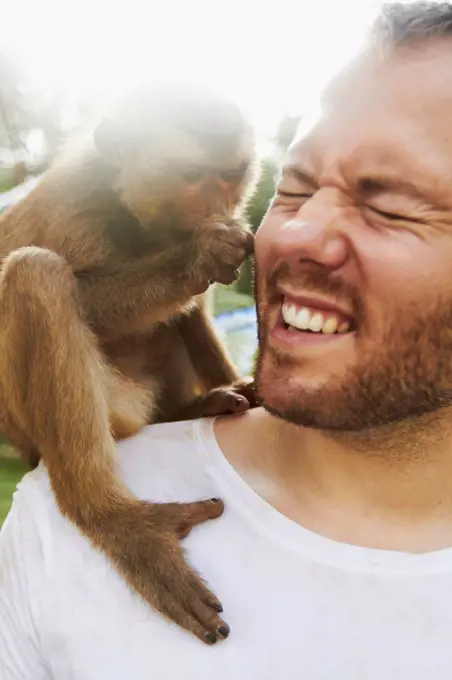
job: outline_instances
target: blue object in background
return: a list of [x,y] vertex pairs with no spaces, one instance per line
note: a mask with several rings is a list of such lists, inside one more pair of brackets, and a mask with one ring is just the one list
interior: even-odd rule
[[257,341],[257,323],[256,312],[254,307],[238,309],[230,312],[221,314],[215,317],[214,322],[220,336],[226,344],[232,359],[242,375],[246,375],[250,374],[254,365],[254,359],[258,344]]
[[41,177],[27,179],[23,184],[18,185],[6,192],[0,193],[0,213],[4,212],[7,208],[16,203],[27,195],[36,185]]

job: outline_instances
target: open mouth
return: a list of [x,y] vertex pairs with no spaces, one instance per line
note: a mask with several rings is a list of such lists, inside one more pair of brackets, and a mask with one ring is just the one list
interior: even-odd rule
[[296,333],[303,332],[313,333],[325,335],[344,334],[353,330],[353,320],[338,310],[332,309],[322,309],[317,307],[300,305],[291,301],[284,301],[281,310],[283,326],[285,330]]
[[356,329],[355,320],[349,310],[345,305],[338,306],[333,302],[320,297],[293,295],[283,292],[281,299],[281,304],[277,321],[271,335],[274,342],[278,345],[286,347],[311,346],[324,345],[353,335]]

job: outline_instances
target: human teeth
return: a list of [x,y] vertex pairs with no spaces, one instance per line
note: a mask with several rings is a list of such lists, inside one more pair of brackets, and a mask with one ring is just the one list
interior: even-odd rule
[[298,330],[309,330],[312,332],[321,332],[325,334],[346,333],[350,327],[348,322],[342,322],[335,316],[325,315],[318,311],[306,307],[300,308],[293,304],[288,303],[284,303],[282,307],[282,314],[284,322],[289,326],[288,330],[291,332]]
[[295,315],[294,319],[295,323],[293,325],[299,329],[306,330],[310,328],[311,318],[312,315],[309,309],[303,308],[299,311],[295,311]]
[[310,330],[314,332],[318,332],[322,330],[324,320],[323,319],[323,315],[320,313],[316,313],[312,315],[309,325],[309,330]]
[[289,325],[301,330],[305,330],[308,329],[311,318],[311,313],[308,308],[303,308],[299,310],[293,305],[283,305],[283,313],[284,321],[289,324]]
[[338,322],[337,318],[331,317],[326,320],[323,325],[322,332],[325,334],[332,334],[336,331],[338,326]]

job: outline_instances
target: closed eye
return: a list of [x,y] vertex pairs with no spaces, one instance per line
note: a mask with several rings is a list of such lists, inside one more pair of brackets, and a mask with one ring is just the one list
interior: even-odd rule
[[305,193],[294,193],[281,190],[278,190],[278,195],[281,196],[289,198],[311,198],[313,194]]
[[398,214],[381,210],[371,206],[368,206],[369,209],[375,213],[389,220],[395,221],[398,220],[403,220],[410,221],[408,217]]

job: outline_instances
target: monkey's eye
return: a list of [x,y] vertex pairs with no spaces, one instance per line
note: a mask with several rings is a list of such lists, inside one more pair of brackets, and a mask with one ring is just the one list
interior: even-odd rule
[[233,182],[242,180],[245,175],[248,166],[246,163],[237,168],[222,171],[219,173],[222,180],[226,182]]
[[204,174],[204,170],[199,168],[191,168],[193,169],[188,169],[182,173],[183,178],[186,182],[191,183],[199,182],[202,178]]
[[231,182],[236,181],[241,178],[242,174],[237,171],[225,171],[219,173],[222,180],[226,182]]

